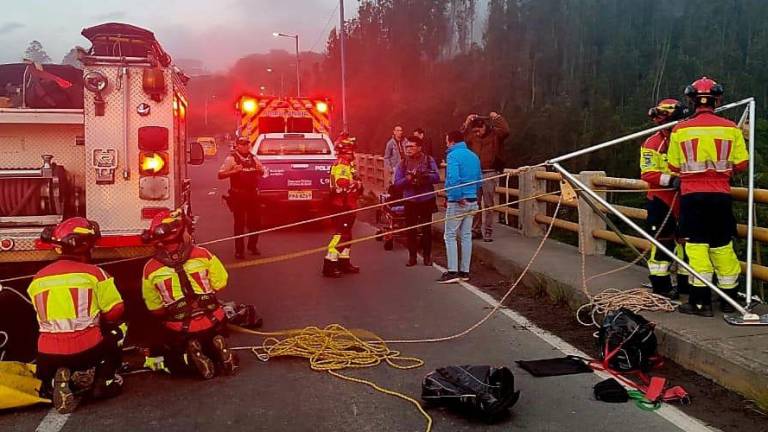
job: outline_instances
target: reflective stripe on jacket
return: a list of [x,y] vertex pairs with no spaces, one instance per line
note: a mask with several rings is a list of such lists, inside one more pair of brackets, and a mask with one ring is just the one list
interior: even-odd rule
[[[666,188],[670,186],[672,175],[667,162],[667,153],[669,140],[668,131],[660,131],[645,140],[640,151],[640,159],[641,179],[645,181],[649,184],[649,189],[655,189]],[[671,206],[674,199],[674,191],[650,191],[646,194],[648,199],[653,200],[656,196],[669,206]],[[675,215],[679,206],[675,205]]]
[[[153,258],[148,261],[143,270],[142,293],[145,304],[150,311],[161,311],[180,300],[184,299],[184,295],[179,278],[174,269],[165,265]],[[209,294],[222,289],[227,285],[228,273],[219,259],[205,248],[194,246],[187,261],[183,265],[193,290],[196,294]],[[194,332],[209,328],[213,325],[204,315],[194,318],[188,331]],[[177,324],[167,322],[166,326],[176,330]],[[223,314],[217,314],[217,318],[223,318]]]
[[35,275],[28,289],[28,293],[33,303],[40,328],[40,336],[38,340],[38,351],[55,354],[72,354],[84,351],[97,345],[103,339],[99,325],[100,317],[122,303],[122,299],[111,276],[98,267],[90,264],[62,259],[47,266]]
[[742,132],[732,121],[718,116],[709,110],[701,110],[689,119],[681,122],[672,131],[668,153],[668,162],[672,170],[681,173],[681,194],[701,192],[730,193],[730,179],[734,171],[744,170],[749,158]]

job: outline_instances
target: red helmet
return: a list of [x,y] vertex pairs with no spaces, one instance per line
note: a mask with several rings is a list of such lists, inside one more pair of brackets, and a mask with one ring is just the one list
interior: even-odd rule
[[63,221],[57,225],[52,227],[46,227],[41,234],[41,240],[46,243],[53,244],[59,246],[67,253],[75,253],[84,252],[92,248],[101,236],[99,225],[95,221],[91,221],[83,217],[73,217]]
[[156,214],[151,221],[149,229],[143,231],[141,235],[142,239],[145,243],[167,241],[174,241],[180,239],[183,233],[191,227],[191,220],[180,208],[173,211],[164,210]]
[[356,138],[348,136],[350,134],[343,135],[335,142],[334,149],[337,154],[353,154],[355,150],[356,142]]
[[653,107],[648,110],[648,116],[654,119],[662,120],[661,123],[677,120],[683,117],[685,108],[681,102],[676,99],[668,98],[661,100]]
[[717,100],[723,95],[724,91],[722,86],[713,80],[705,76],[685,87],[685,95],[694,102],[695,105],[714,105]]

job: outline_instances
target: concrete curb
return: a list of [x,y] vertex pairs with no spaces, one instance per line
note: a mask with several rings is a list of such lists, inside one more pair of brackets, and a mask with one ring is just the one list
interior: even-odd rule
[[[768,327],[745,328],[729,326],[720,317],[705,319],[678,314],[650,313],[645,316],[657,324],[656,330],[661,354],[684,367],[710,379],[721,385],[754,401],[762,408],[768,409],[768,348]],[[579,255],[576,247],[549,240],[542,250],[541,257],[545,264],[534,262],[529,272],[521,282],[524,287],[546,294],[553,300],[567,304],[573,311],[586,302],[587,296],[582,292]],[[511,278],[518,277],[541,239],[522,237],[518,231],[497,223],[493,243],[474,241],[473,260],[479,259],[503,275]],[[645,271],[638,267],[590,282],[590,291],[594,293],[609,287],[626,289],[636,287],[646,279]],[[588,257],[587,264],[591,274],[620,267],[625,262],[604,256]],[[433,230],[439,234],[443,233],[443,224],[435,224]],[[703,327],[693,329],[692,323]]]

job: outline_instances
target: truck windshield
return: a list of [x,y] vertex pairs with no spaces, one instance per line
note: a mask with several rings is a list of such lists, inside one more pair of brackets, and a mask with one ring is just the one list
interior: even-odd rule
[[327,155],[331,153],[330,147],[326,141],[322,139],[273,138],[269,139],[264,139],[258,147],[257,155]]

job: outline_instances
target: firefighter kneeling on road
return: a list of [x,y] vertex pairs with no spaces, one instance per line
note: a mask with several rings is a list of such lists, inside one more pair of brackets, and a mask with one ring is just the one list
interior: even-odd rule
[[[740,272],[740,264],[733,248],[732,238],[736,233],[736,224],[732,209],[732,199],[730,193],[730,180],[734,172],[741,171],[747,167],[749,157],[742,132],[733,122],[715,114],[714,109],[719,103],[723,94],[723,87],[711,79],[703,77],[686,87],[685,93],[695,108],[694,115],[675,126],[671,134],[668,161],[670,168],[680,174],[680,191],[681,197],[680,232],[685,241],[685,251],[691,267],[711,282],[715,273],[717,277],[717,286],[731,298],[735,298]],[[691,275],[691,292],[688,303],[677,308],[682,313],[711,317],[713,313],[711,303],[711,294],[705,284]],[[722,312],[734,312],[733,306],[721,298],[720,305]]]
[[228,349],[224,336],[226,321],[225,313],[214,292],[224,289],[227,283],[228,275],[220,260],[213,254],[204,248],[194,245],[191,238],[192,220],[181,210],[159,212],[153,219],[149,229],[142,234],[143,241],[155,243],[156,251],[154,257],[147,262],[143,270],[142,293],[147,308],[161,319],[166,332],[164,352],[165,364],[172,373],[195,372],[204,379],[210,379],[218,372],[230,375],[235,373],[238,367],[238,359],[235,353]]
[[122,385],[122,378],[115,373],[121,364],[121,353],[118,343],[123,336],[118,324],[124,312],[124,304],[112,277],[100,268],[89,263],[92,249],[100,235],[98,224],[81,217],[75,217],[66,220],[54,227],[48,227],[41,234],[41,241],[54,245],[60,257],[35,275],[28,289],[28,293],[33,302],[40,328],[38,341],[37,376],[42,381],[41,396],[52,397],[55,410],[61,413],[72,413],[83,396],[91,395],[95,398],[104,398],[119,395]]
[[[667,154],[671,129],[664,129],[647,138],[642,146],[640,158],[641,178],[648,183],[651,190],[647,194],[647,229],[668,249],[683,258],[683,245],[676,242],[677,222],[679,215],[679,199],[676,191],[661,191],[653,189],[679,188],[680,179],[670,171],[667,160]],[[679,267],[677,273],[677,289],[673,289],[670,269],[672,260],[665,254],[659,252],[655,246],[651,245],[650,256],[648,260],[649,278],[654,293],[676,300],[681,292],[686,295],[689,291],[687,271]],[[685,108],[677,99],[663,99],[655,106],[649,109],[648,115],[657,126],[683,118]]]
[[[330,183],[331,191],[330,200],[332,213],[338,213],[353,210],[358,207],[357,201],[362,191],[362,184],[357,175],[354,159],[355,139],[345,132],[336,140],[334,148],[337,156],[337,160],[332,167],[330,173]],[[339,277],[344,273],[358,273],[361,269],[351,264],[350,259],[351,245],[343,245],[340,252],[336,247],[341,243],[352,241],[352,228],[356,217],[355,212],[334,217],[335,232],[328,246],[328,251],[325,258],[322,272],[325,277]]]

